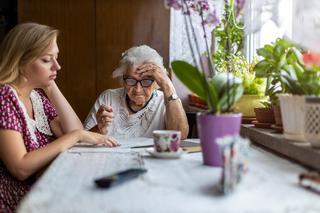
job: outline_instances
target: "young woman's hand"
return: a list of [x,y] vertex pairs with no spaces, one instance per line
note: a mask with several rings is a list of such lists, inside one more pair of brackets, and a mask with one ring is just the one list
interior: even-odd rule
[[114,115],[113,114],[112,108],[110,106],[102,105],[101,105],[96,114],[97,125],[100,133],[105,135],[107,132],[108,127],[110,126],[113,120]]
[[86,142],[95,145],[99,144],[103,144],[109,147],[114,147],[119,146],[118,142],[112,137],[104,135],[97,133],[84,130],[80,130],[81,132],[80,140],[84,142]]

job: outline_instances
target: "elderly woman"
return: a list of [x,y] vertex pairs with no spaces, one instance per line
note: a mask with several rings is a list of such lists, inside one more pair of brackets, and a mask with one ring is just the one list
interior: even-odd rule
[[169,78],[163,65],[163,59],[155,50],[145,45],[133,47],[124,53],[120,62],[120,66],[113,73],[113,78],[118,78],[123,86],[122,88],[106,90],[99,96],[91,110],[85,122],[85,128],[90,129],[93,131],[115,137],[152,137],[153,130],[167,129],[168,130],[181,130],[181,138],[186,138],[188,133],[188,125],[186,115],[180,100],[177,96],[174,86]]

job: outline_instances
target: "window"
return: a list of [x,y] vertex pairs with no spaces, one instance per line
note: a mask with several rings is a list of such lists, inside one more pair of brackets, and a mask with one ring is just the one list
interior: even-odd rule
[[292,26],[293,0],[273,0],[268,1],[264,0],[248,0],[246,7],[245,23],[247,31],[246,44],[245,52],[248,59],[250,62],[256,55],[256,49],[262,47],[266,44],[270,43],[274,41],[278,38],[286,37],[290,39],[292,38]]

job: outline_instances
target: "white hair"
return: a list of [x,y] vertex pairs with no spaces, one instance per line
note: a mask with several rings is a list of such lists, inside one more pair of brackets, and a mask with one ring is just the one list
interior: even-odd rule
[[140,65],[144,63],[149,62],[153,63],[160,67],[165,73],[166,72],[166,68],[165,70],[163,63],[163,58],[159,55],[157,51],[153,49],[146,45],[143,45],[139,46],[133,47],[122,53],[122,57],[119,64],[119,67],[113,71],[113,78],[117,78],[121,79],[123,75],[127,72],[128,66],[135,65]]

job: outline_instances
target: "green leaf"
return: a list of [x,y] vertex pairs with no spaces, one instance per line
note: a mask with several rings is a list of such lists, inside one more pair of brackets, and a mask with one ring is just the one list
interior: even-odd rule
[[282,66],[285,66],[283,65],[287,64],[287,59],[286,54],[284,54],[280,56],[280,60],[279,60],[278,64],[277,68],[278,66],[278,70],[280,70]]
[[265,45],[264,48],[261,48],[257,49],[257,53],[260,57],[261,56],[265,58],[269,58],[272,59],[273,57],[273,48],[270,44],[269,46]]
[[279,60],[282,55],[284,54],[285,50],[285,48],[284,47],[280,45],[276,45],[274,49],[273,55],[276,60]]
[[230,86],[228,91],[223,93],[223,94],[220,99],[218,105],[220,106],[221,112],[225,112],[230,110],[228,109],[233,106],[234,103],[238,100],[239,100],[243,93],[243,86],[240,84],[234,84]]
[[267,60],[263,60],[259,62],[254,66],[253,70],[256,72],[256,76],[259,77],[263,78],[264,77],[268,77],[269,73],[268,73],[270,69],[272,66]]
[[300,65],[303,65],[304,64],[303,59],[303,57],[300,51],[300,50],[295,47],[292,47],[293,52],[296,57],[297,60]]
[[210,111],[215,111],[213,112],[219,111],[219,107],[217,105],[219,99],[218,94],[214,85],[210,83],[210,80],[208,83],[209,90],[209,94],[211,99],[211,103],[207,104],[210,106],[208,106]]
[[303,75],[304,71],[304,68],[297,62],[295,63],[292,64],[292,65],[295,71],[296,75],[298,78]]
[[227,82],[228,81],[227,76],[229,74],[225,73],[219,73],[216,75],[211,79],[210,78],[210,83],[213,87],[214,85],[215,91],[218,93],[216,94],[220,94],[220,93]]
[[287,55],[287,60],[289,64],[292,64],[298,62],[301,64],[300,62],[304,63],[302,61],[302,56],[298,49],[294,47],[292,47],[288,50]]
[[202,74],[197,68],[190,64],[184,61],[182,61],[176,60],[178,61],[174,61],[171,63],[172,69],[175,74],[180,81],[189,89],[194,93],[204,100],[207,100],[207,97],[205,87],[205,83],[204,78]]

